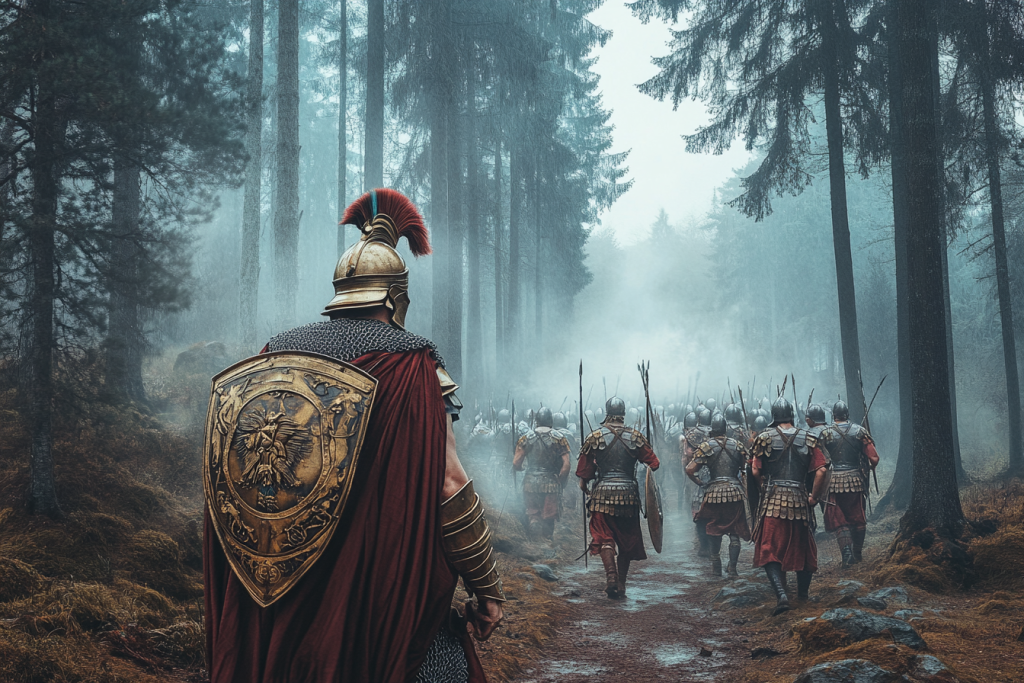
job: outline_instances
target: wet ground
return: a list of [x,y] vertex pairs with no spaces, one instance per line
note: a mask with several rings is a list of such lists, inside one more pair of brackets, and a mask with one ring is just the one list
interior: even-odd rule
[[[609,600],[604,593],[604,574],[600,559],[592,556],[586,570],[581,559],[574,569],[560,568],[560,589],[572,606],[572,616],[542,648],[542,659],[516,681],[523,683],[614,681],[641,683],[649,681],[733,681],[750,655],[750,645],[742,635],[731,635],[733,614],[711,611],[711,600],[719,587],[727,585],[727,579],[709,577],[709,560],[695,557],[694,524],[679,513],[667,513],[663,554],[655,554],[648,541],[649,560],[631,564],[625,600]],[[741,577],[760,580],[761,573],[750,570],[751,550],[745,543],[739,565]],[[727,539],[721,553],[727,563]]]

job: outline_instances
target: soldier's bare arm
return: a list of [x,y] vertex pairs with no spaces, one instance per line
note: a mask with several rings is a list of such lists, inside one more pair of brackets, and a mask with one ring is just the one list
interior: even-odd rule
[[442,492],[442,499],[446,500],[454,495],[468,483],[469,479],[457,455],[455,434],[453,428],[452,417],[447,415],[446,469],[444,486]]

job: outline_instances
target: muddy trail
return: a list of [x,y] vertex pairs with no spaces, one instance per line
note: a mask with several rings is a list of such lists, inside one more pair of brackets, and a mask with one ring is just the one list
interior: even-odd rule
[[[604,595],[604,574],[600,559],[592,556],[587,570],[582,561],[559,570],[560,591],[571,605],[571,617],[557,628],[557,635],[544,643],[537,664],[515,680],[520,683],[570,683],[599,680],[627,680],[631,683],[654,681],[734,681],[751,653],[747,639],[730,628],[738,615],[712,611],[712,598],[729,579],[710,577],[708,560],[696,556],[693,524],[687,515],[667,510],[663,554],[655,554],[647,540],[649,559],[631,564],[625,599],[611,600]],[[751,569],[752,550],[745,543],[738,568],[742,579],[759,580],[762,574]],[[726,563],[728,540],[721,551]]]

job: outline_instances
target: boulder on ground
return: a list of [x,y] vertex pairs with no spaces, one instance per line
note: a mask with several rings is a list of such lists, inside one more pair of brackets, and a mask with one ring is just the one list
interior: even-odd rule
[[906,677],[880,667],[867,660],[857,659],[848,659],[831,662],[825,662],[814,666],[806,670],[795,679],[794,683],[904,683],[908,681]]
[[542,564],[538,563],[531,566],[537,576],[546,581],[554,582],[558,580],[558,577],[549,565]]
[[860,610],[841,608],[835,608],[827,611],[821,615],[820,619],[828,622],[835,628],[843,631],[849,635],[852,640],[859,641],[891,634],[891,638],[897,643],[916,649],[923,649],[927,647],[926,643],[917,631],[907,623],[901,620]]
[[907,591],[903,587],[897,586],[880,589],[868,594],[867,598],[875,599],[904,604],[911,604],[912,601]]
[[913,657],[912,664],[912,669],[910,672],[914,679],[923,683],[959,683],[959,679],[936,657],[929,655],[922,655]]
[[886,601],[882,599],[870,597],[857,598],[857,602],[860,606],[877,610],[884,610],[888,607]]

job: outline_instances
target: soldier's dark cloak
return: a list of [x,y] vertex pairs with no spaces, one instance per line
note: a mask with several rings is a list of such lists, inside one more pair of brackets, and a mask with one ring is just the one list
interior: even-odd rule
[[[408,683],[414,679],[437,632],[449,617],[458,577],[447,560],[441,538],[440,508],[446,465],[446,411],[436,372],[437,362],[430,349],[394,353],[372,352],[350,361],[379,380],[354,485],[342,519],[322,557],[288,594],[265,610],[256,605],[230,569],[207,514],[205,519],[204,568],[208,663],[211,683]],[[464,629],[459,629],[469,664],[469,682],[483,683],[485,679],[478,657]]]

